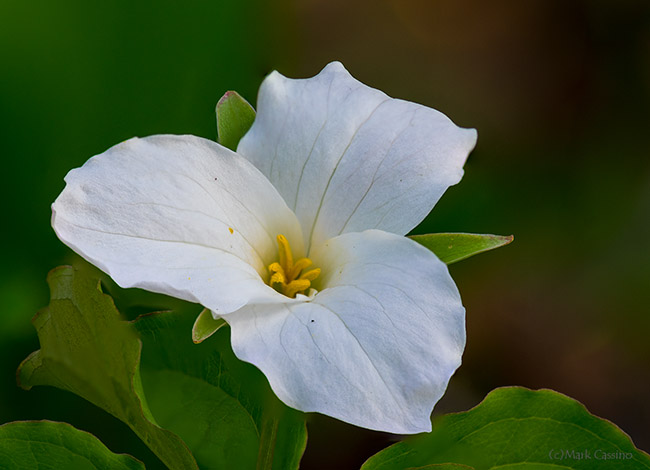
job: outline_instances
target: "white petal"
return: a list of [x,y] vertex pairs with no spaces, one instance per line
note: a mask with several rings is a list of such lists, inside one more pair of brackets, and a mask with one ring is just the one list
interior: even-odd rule
[[463,164],[476,142],[476,131],[460,128],[439,111],[416,104],[392,98],[357,81],[337,61],[326,66],[320,74],[310,79],[288,79],[274,71],[263,82],[259,92],[257,117],[251,129],[240,142],[238,152],[254,163],[271,181],[300,220],[308,245],[315,246],[338,234],[375,228],[399,234],[406,234],[424,218],[447,188],[461,180]]
[[387,232],[371,231],[344,234],[329,240],[314,253],[315,264],[323,269],[323,286],[311,302],[268,305],[249,305],[225,318],[232,328],[232,347],[238,357],[254,364],[263,371],[277,395],[290,406],[305,411],[316,411],[362,427],[401,434],[430,431],[430,412],[445,390],[449,379],[460,364],[465,342],[464,311],[457,289],[445,265],[429,251],[411,240]]
[[297,220],[268,180],[250,163],[233,152],[213,142],[193,136],[153,136],[142,139],[135,138],[115,146],[68,173],[65,189],[53,205],[53,226],[59,238],[85,258],[105,271],[122,287],[138,287],[200,303],[218,314],[228,314],[250,301],[285,301],[284,297],[265,285],[261,277],[277,254],[276,235],[282,232],[300,252],[302,236]]

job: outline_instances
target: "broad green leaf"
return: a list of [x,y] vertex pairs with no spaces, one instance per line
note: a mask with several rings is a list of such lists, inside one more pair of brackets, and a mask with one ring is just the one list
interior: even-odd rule
[[545,470],[551,468],[574,470],[608,469],[627,470],[650,469],[650,456],[636,448],[627,435],[610,422],[592,415],[577,401],[551,390],[534,391],[518,387],[507,387],[494,390],[475,408],[466,412],[442,416],[433,422],[433,431],[398,443],[373,456],[362,466],[362,470],[401,470],[417,468],[439,463],[451,463],[467,465],[477,470],[504,468],[516,470]]
[[47,421],[21,421],[4,424],[0,428],[0,468],[13,470],[54,469],[99,470],[145,470],[144,465],[133,457],[122,454],[114,454],[107,448],[93,435],[77,429],[66,423]]
[[214,387],[202,380],[174,370],[145,370],[143,372],[143,382],[149,401],[150,409],[160,424],[183,438],[192,451],[201,468],[255,468],[258,444],[258,438],[254,424],[245,409],[235,400],[218,387]]
[[170,431],[160,428],[154,421],[141,392],[140,376],[138,371],[141,343],[132,325],[122,320],[110,297],[102,293],[99,281],[83,276],[70,267],[58,267],[49,273],[48,278],[51,294],[50,304],[36,315],[32,321],[38,333],[41,349],[31,354],[19,367],[18,378],[21,387],[28,389],[36,385],[49,385],[73,392],[107,411],[130,426],[133,430],[170,469],[196,469],[197,465],[183,441]]
[[144,343],[141,369],[143,388],[152,412],[159,424],[177,433],[189,445],[201,468],[223,468],[281,470],[297,469],[306,444],[306,428],[303,414],[284,405],[274,396],[263,374],[253,366],[236,359],[230,347],[229,328],[222,328],[200,344],[194,344],[190,336],[194,319],[190,315],[163,312],[140,317],[135,323]]
[[434,233],[436,234],[416,235],[409,236],[409,237],[432,251],[440,259],[447,264],[453,263],[483,252],[495,249],[508,244],[514,240],[514,236],[504,236],[485,234],[453,233]]
[[219,101],[216,107],[217,125],[218,142],[231,150],[235,151],[240,140],[252,126],[256,113],[252,106],[242,97],[236,91],[227,91]]
[[192,330],[192,339],[194,343],[198,344],[214,334],[217,330],[226,325],[225,319],[213,319],[210,309],[203,309],[194,323]]

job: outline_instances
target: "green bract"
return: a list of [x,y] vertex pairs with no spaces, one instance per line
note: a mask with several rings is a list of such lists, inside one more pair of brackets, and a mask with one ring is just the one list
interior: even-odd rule
[[433,432],[398,443],[373,456],[363,465],[362,470],[385,470],[428,469],[431,464],[461,464],[477,470],[499,469],[528,470],[565,469],[570,470],[589,470],[598,469],[637,470],[650,468],[650,456],[635,448],[629,437],[613,424],[590,414],[582,404],[566,396],[550,390],[533,391],[516,386],[493,390],[483,402],[470,411],[442,416],[433,422]]
[[59,267],[49,273],[48,278],[51,294],[50,304],[34,317],[33,323],[38,333],[41,349],[31,354],[20,366],[18,375],[19,383],[25,390],[37,385],[49,385],[73,392],[105,410],[130,426],[134,431],[170,469],[189,469],[197,467],[189,450],[178,436],[157,426],[142,394],[139,367],[141,343],[133,327],[122,320],[111,298],[101,292],[99,280],[88,278],[78,274],[70,267]]
[[218,142],[224,146],[234,151],[237,147],[239,141],[252,125],[255,118],[255,112],[251,105],[235,91],[228,91],[219,101],[216,107]]
[[512,242],[514,238],[513,236],[503,236],[484,234],[456,233],[433,233],[435,234],[416,235],[408,236],[412,239],[434,252],[438,258],[447,264],[451,264],[462,260],[477,254],[504,246]]
[[200,343],[212,335],[221,328],[228,324],[222,318],[214,319],[208,309],[203,309],[196,319],[192,328],[192,339],[194,343]]
[[171,470],[180,470],[200,468],[277,469],[296,470],[306,442],[306,432],[303,415],[282,405],[271,392],[263,375],[254,367],[237,360],[229,349],[228,328],[199,345],[193,344],[189,334],[192,328],[192,318],[169,313],[145,315],[134,324],[123,321],[109,296],[101,292],[98,280],[87,277],[69,267],[59,267],[48,275],[52,302],[34,318],[42,348],[24,361],[19,370],[20,385],[27,389],[35,385],[52,385],[78,394],[126,423]]

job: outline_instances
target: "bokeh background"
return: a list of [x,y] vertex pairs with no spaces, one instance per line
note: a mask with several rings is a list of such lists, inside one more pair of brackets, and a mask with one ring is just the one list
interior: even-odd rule
[[[232,0],[188,1],[181,8],[172,0],[92,2],[74,0],[22,2],[0,1],[0,148],[3,173],[0,290],[0,422],[44,418],[66,421],[95,434],[113,451],[132,453],[153,469],[162,466],[125,425],[73,395],[47,388],[22,391],[15,386],[15,367],[39,345],[29,319],[49,301],[45,275],[56,265],[79,262],[56,238],[50,227],[50,204],[62,189],[65,172],[114,144],[133,136],[169,133],[215,137],[214,105],[225,90],[236,89],[254,105],[260,80],[274,68],[291,77],[311,77],[331,60],[341,60],[355,77],[394,96],[441,109],[460,125],[479,129],[479,144],[467,163],[464,181],[450,189],[417,232],[460,231],[516,235],[513,245],[450,266],[467,308],[468,341],[464,361],[435,413],[465,410],[478,403],[493,387],[512,385],[554,389],[582,401],[591,412],[619,424],[644,451],[650,448],[650,5],[646,0],[496,0],[489,2],[477,0]],[[303,469],[356,468],[370,455],[394,440],[392,436],[361,430],[324,417],[311,416]]]

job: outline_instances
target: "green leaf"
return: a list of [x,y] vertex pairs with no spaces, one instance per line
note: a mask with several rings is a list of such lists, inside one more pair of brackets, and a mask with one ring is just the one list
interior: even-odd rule
[[31,354],[19,367],[18,376],[19,385],[25,389],[38,385],[49,385],[73,392],[107,411],[130,426],[133,430],[170,469],[196,469],[197,465],[183,441],[170,431],[160,428],[154,421],[141,392],[140,375],[138,371],[141,343],[132,325],[122,320],[110,297],[102,293],[99,281],[83,276],[70,267],[58,267],[49,273],[48,278],[51,294],[50,304],[36,315],[32,321],[38,333],[41,349]]
[[31,470],[38,468],[88,470],[145,470],[144,465],[133,457],[126,455],[114,454],[107,448],[93,435],[77,429],[66,423],[47,421],[20,421],[5,424],[0,427],[0,468],[16,470]]
[[194,323],[192,330],[192,339],[194,343],[198,344],[214,334],[219,329],[227,324],[224,320],[220,318],[215,320],[212,315],[210,309],[203,309]]
[[217,125],[218,142],[231,150],[235,151],[240,140],[250,128],[254,121],[256,113],[252,106],[242,97],[236,91],[227,91],[219,101],[216,107]]
[[416,235],[409,236],[409,237],[432,251],[440,259],[446,264],[450,264],[467,258],[477,254],[504,246],[514,241],[514,235],[506,236],[483,234],[453,233],[434,233],[436,234]]
[[282,404],[271,391],[266,379],[258,369],[237,359],[230,348],[229,328],[222,328],[200,344],[194,344],[190,337],[193,321],[193,315],[163,312],[140,317],[135,323],[144,343],[141,369],[143,388],[154,416],[158,423],[180,435],[190,447],[201,468],[273,469],[284,470],[297,469],[306,444],[306,428],[303,414]]
[[462,413],[446,415],[434,420],[432,432],[414,437],[391,446],[372,457],[362,466],[362,470],[405,470],[440,463],[451,463],[468,465],[478,470],[501,468],[528,470],[544,470],[550,468],[577,470],[607,469],[628,470],[650,469],[650,456],[635,448],[628,436],[612,423],[592,415],[579,402],[551,390],[534,391],[518,387],[507,387],[494,390],[474,409]]

